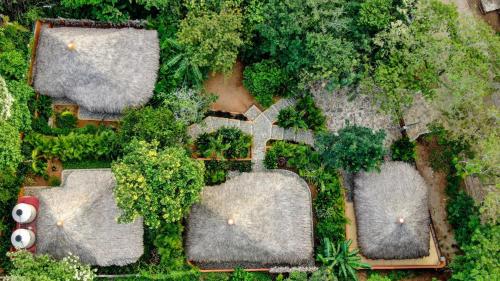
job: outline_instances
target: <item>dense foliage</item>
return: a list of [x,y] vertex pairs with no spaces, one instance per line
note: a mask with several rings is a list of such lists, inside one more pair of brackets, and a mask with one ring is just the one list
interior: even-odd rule
[[112,130],[107,129],[91,134],[92,133],[87,134],[72,132],[67,135],[53,136],[46,136],[38,133],[34,133],[26,136],[26,143],[30,144],[33,148],[33,156],[40,156],[46,159],[50,159],[56,157],[63,161],[70,160],[97,159],[112,159],[116,157],[119,146],[116,135]]
[[260,105],[267,108],[273,104],[273,97],[278,96],[285,95],[283,88],[286,83],[286,74],[278,65],[278,64],[271,60],[264,60],[251,65],[245,68],[243,76],[244,76],[243,84],[255,98]]
[[391,154],[392,160],[397,161],[402,161],[410,163],[414,163],[416,158],[416,142],[412,141],[406,136],[405,136],[400,139],[396,140],[391,146]]
[[206,158],[223,159],[228,159],[245,158],[249,156],[252,139],[250,135],[243,133],[240,129],[228,127],[224,127],[212,133],[203,133],[197,138],[195,143],[196,147],[196,153]]
[[114,192],[117,204],[124,212],[119,218],[119,222],[131,222],[142,215],[145,225],[152,228],[156,228],[165,223],[171,223],[179,221],[188,211],[192,204],[199,200],[199,194],[204,184],[203,174],[204,166],[202,162],[190,158],[184,149],[176,147],[170,147],[160,150],[158,141],[149,142],[134,140],[125,148],[125,155],[111,166],[117,182]]
[[292,144],[282,141],[277,141],[267,152],[265,158],[265,165],[267,169],[286,168],[296,170],[300,176],[317,187],[318,192],[313,204],[317,219],[315,234],[316,239],[320,240],[327,238],[336,243],[344,240],[345,228],[346,220],[344,210],[343,193],[341,183],[335,171],[326,169],[321,165],[320,155],[309,147],[305,145]]
[[318,135],[316,141],[316,146],[322,157],[323,163],[329,167],[336,169],[340,168],[350,172],[369,171],[376,170],[382,162],[385,151],[383,144],[386,133],[382,130],[375,132],[368,128],[355,125],[351,125],[347,124],[347,126],[339,130],[338,134],[332,133],[323,133]]
[[120,143],[124,144],[129,143],[132,139],[144,140],[148,142],[155,140],[159,142],[160,147],[170,146],[183,143],[187,137],[186,134],[186,126],[185,122],[177,120],[172,111],[165,107],[155,108],[148,106],[138,109],[130,109],[125,112],[120,124],[119,137]]
[[277,122],[279,126],[284,128],[305,129],[310,129],[316,131],[324,130],[325,128],[326,119],[322,112],[315,104],[313,97],[310,95],[306,95],[297,100],[296,105],[284,108],[279,113]]
[[368,264],[361,262],[361,257],[358,255],[360,250],[350,250],[351,240],[338,242],[337,246],[327,238],[324,238],[322,242],[322,251],[317,256],[317,260],[325,267],[329,268],[333,272],[342,280],[358,280],[356,270],[359,269],[366,269],[371,267]]
[[89,265],[82,264],[77,257],[70,255],[64,258],[60,262],[47,255],[33,255],[32,253],[25,251],[19,251],[8,254],[13,264],[13,268],[9,275],[10,280],[41,281],[90,281],[95,279],[96,275]]
[[250,172],[252,168],[252,164],[250,160],[245,161],[241,161],[237,160],[236,161],[216,160],[205,161],[205,184],[210,185],[216,185],[225,182],[227,178],[229,171]]
[[[206,67],[213,71],[227,73],[231,70],[233,65],[236,61],[239,47],[244,43],[241,37],[242,22],[243,18],[241,13],[237,7],[233,7],[229,4],[223,6],[218,12],[205,9],[202,5],[198,4],[187,13],[186,18],[181,21],[179,30],[177,34],[178,41],[189,59],[191,63],[201,68]],[[224,3],[231,3],[231,1],[223,2]]]

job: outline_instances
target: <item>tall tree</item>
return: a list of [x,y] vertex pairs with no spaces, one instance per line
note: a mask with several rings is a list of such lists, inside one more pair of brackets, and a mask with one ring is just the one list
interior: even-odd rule
[[157,140],[150,143],[143,141],[133,140],[126,149],[123,158],[112,164],[112,170],[118,183],[114,191],[117,204],[124,212],[119,218],[119,222],[130,222],[139,217],[143,217],[145,225],[151,228],[157,228],[163,223],[170,223],[179,221],[189,210],[192,204],[199,200],[199,194],[204,184],[204,166],[202,162],[192,159],[183,148],[171,147],[159,151]]

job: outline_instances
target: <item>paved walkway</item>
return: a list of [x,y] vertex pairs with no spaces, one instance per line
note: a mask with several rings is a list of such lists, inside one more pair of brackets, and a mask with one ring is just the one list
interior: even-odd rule
[[272,124],[276,122],[280,110],[284,108],[295,104],[295,100],[289,99],[282,99],[263,112],[254,105],[244,114],[250,121],[242,121],[234,119],[215,117],[208,117],[200,124],[195,124],[189,127],[188,132],[191,137],[195,138],[204,133],[211,133],[223,127],[233,127],[241,129],[245,133],[252,135],[253,139],[252,148],[252,155],[253,171],[260,171],[265,170],[263,162],[266,152],[266,143],[270,140],[284,140],[293,141],[310,145],[314,145],[314,137],[312,131],[306,130],[285,129]]

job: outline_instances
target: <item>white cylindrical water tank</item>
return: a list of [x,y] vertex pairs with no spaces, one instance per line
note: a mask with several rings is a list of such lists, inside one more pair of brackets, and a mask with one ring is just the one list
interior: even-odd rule
[[33,246],[35,242],[36,238],[34,232],[30,230],[26,229],[17,229],[12,233],[11,238],[11,242],[13,246],[17,249],[27,249]]
[[12,216],[15,221],[19,223],[31,223],[36,217],[36,210],[34,206],[29,204],[23,203],[18,203],[14,208],[12,212]]

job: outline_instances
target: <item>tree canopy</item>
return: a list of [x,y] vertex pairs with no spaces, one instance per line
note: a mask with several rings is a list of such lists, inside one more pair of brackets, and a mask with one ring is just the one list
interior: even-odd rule
[[162,150],[158,148],[159,143],[155,141],[148,143],[144,141],[132,140],[125,150],[125,155],[111,166],[117,182],[114,192],[117,204],[124,212],[119,218],[119,222],[130,222],[139,217],[144,217],[144,224],[152,228],[157,228],[163,223],[177,222],[187,213],[192,204],[198,200],[200,191],[204,185],[204,166],[202,162],[190,158],[184,149],[177,147],[169,147]]
[[368,128],[360,126],[347,124],[347,126],[339,130],[337,134],[329,132],[319,134],[316,139],[316,146],[322,157],[323,162],[328,167],[335,169],[344,169],[349,172],[356,173],[362,171],[370,171],[378,169],[383,160],[385,152],[383,144],[385,137],[385,132],[380,130],[375,132]]

